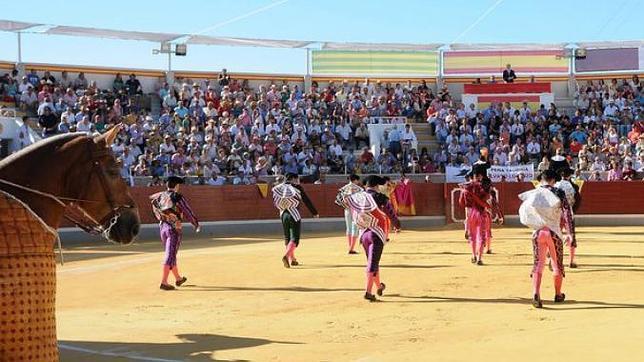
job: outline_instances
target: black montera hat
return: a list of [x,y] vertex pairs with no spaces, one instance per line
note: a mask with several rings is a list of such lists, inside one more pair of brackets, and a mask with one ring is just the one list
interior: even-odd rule
[[184,182],[185,182],[183,178],[176,176],[170,176],[166,179],[166,183],[168,186],[172,185],[172,187],[178,184],[184,184]]
[[370,175],[372,176],[368,176],[364,181],[364,184],[369,187],[375,187],[380,185],[384,185],[387,181],[382,177],[375,175]]

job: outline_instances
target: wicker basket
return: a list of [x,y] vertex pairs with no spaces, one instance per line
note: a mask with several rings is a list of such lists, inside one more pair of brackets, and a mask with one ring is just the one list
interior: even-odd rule
[[26,205],[5,192],[0,191],[0,361],[58,361],[55,313],[56,273],[54,246],[57,236],[56,232],[50,228]]

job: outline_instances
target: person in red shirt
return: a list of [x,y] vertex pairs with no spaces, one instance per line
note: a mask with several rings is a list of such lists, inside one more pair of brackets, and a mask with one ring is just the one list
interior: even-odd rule
[[636,175],[636,173],[632,166],[632,162],[631,161],[627,161],[625,167],[623,168],[622,175],[622,180],[629,181],[633,181]]
[[365,147],[363,150],[362,154],[360,156],[360,162],[364,164],[368,164],[374,160],[374,156],[373,155],[370,151],[368,147]]
[[636,124],[634,124],[632,125],[632,129],[628,134],[628,138],[632,144],[637,144],[638,141],[642,131],[640,130]]
[[576,140],[572,140],[572,141],[570,144],[570,148],[571,154],[576,156],[582,148],[584,146]]

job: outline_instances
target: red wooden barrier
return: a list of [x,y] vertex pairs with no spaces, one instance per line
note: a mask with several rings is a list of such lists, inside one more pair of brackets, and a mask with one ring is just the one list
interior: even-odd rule
[[[273,219],[279,215],[273,205],[270,193],[267,198],[262,198],[257,186],[231,186],[183,186],[181,192],[186,196],[200,220],[209,221]],[[582,189],[582,204],[579,214],[644,214],[644,182],[586,182]],[[413,183],[416,211],[419,216],[451,216],[451,191],[457,184]],[[339,184],[312,185],[307,184],[303,186],[322,217],[342,217],[342,210],[333,203]],[[516,215],[520,202],[517,195],[534,187],[531,183],[499,183],[494,186],[500,191],[500,198],[504,213],[508,215]],[[143,223],[155,223],[148,197],[162,188],[156,187],[131,187],[130,192],[139,208],[140,215]],[[309,212],[302,206],[303,216],[310,217]],[[457,215],[463,211],[456,209]]]

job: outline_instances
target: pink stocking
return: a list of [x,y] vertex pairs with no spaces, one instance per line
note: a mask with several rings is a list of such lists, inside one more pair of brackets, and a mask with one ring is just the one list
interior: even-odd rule
[[372,289],[374,282],[374,278],[375,278],[374,274],[376,273],[372,273],[368,271],[367,272],[367,277],[366,292],[370,294],[372,294]]
[[469,242],[472,250],[472,257],[475,258],[476,258],[477,254],[476,247],[476,242],[472,239],[471,238]]
[[562,284],[563,278],[561,275],[555,275],[554,278],[554,283],[556,295],[560,295],[561,293]]
[[477,251],[477,255],[478,259],[476,260],[482,260],[482,256],[484,249],[484,241],[481,239],[479,239],[476,243]]
[[294,253],[296,246],[295,242],[294,241],[290,241],[287,246],[286,256],[292,261],[295,258]]
[[576,251],[576,247],[571,246],[570,249],[570,262],[571,264],[575,262],[574,261]]
[[167,265],[164,265],[163,268],[162,279],[161,283],[165,285],[168,285],[168,277],[170,273],[171,267]]
[[533,281],[533,294],[536,295],[540,295],[540,289],[542,277],[542,274],[540,273],[533,273],[532,277]]
[[350,250],[355,250],[355,246],[358,239],[358,236],[354,235],[351,237],[350,246]]
[[179,272],[178,267],[176,264],[171,270],[176,280],[182,279]]

